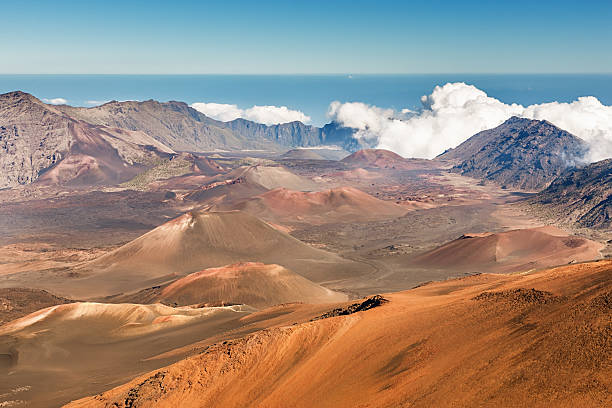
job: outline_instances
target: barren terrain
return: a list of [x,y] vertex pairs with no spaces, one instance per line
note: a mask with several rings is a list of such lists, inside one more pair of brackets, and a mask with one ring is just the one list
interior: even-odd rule
[[[609,363],[609,262],[581,263],[601,258],[609,248],[609,232],[554,227],[524,204],[533,193],[503,188],[450,172],[443,161],[409,160],[376,150],[340,161],[324,160],[311,154],[278,155],[252,152],[178,155],[155,163],[128,181],[113,185],[76,187],[38,183],[0,191],[0,373],[0,404],[11,406],[58,406],[93,394],[71,406],[198,406],[409,406],[540,405],[552,399],[560,406],[600,404],[610,401]],[[579,338],[588,354],[578,352],[569,335]],[[362,300],[381,293],[384,300]],[[570,381],[569,372],[578,373],[577,381]]]
[[388,301],[370,310],[257,332],[241,339],[211,346],[202,353],[165,368],[153,371],[113,390],[71,403],[70,407],[184,406],[238,407],[247,406],[343,407],[520,406],[545,407],[606,406],[612,403],[612,359],[610,261],[568,266],[526,275],[482,275],[432,284],[409,291],[383,295]]

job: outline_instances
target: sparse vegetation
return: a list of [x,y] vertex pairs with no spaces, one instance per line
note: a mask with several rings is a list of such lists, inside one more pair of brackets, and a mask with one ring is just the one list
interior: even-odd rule
[[150,183],[156,181],[184,175],[190,172],[192,163],[179,157],[176,157],[168,159],[159,159],[154,161],[152,167],[139,174],[132,179],[126,182],[121,184],[121,186],[130,189],[141,191],[147,190]]

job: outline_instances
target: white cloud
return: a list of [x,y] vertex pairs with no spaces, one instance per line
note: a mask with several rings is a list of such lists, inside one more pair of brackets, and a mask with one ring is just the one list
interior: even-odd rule
[[391,125],[397,120],[395,112],[391,109],[384,109],[374,106],[370,106],[360,102],[342,103],[335,101],[330,104],[328,112],[328,116],[332,118],[335,122],[339,123],[346,127],[354,128],[360,130],[353,137],[369,143],[377,142],[381,135],[387,133]]
[[99,106],[104,104],[110,101],[91,100],[89,100],[85,102],[87,105],[95,106]]
[[588,142],[591,147],[590,160],[598,160],[612,156],[612,107],[603,105],[595,97],[582,97],[571,103],[552,102],[525,107],[517,104],[506,104],[488,95],[476,87],[462,83],[448,83],[443,86],[437,86],[432,93],[421,98],[423,108],[416,112],[405,109],[400,112],[359,103],[346,103],[334,102],[330,105],[328,113],[330,118],[341,125],[358,129],[355,138],[363,139],[378,147],[392,150],[406,157],[417,157],[432,158],[451,147],[455,147],[477,132],[498,126],[512,116],[520,116],[534,119],[546,120]]
[[268,125],[282,123],[286,123],[295,121],[299,121],[303,123],[310,123],[311,118],[303,113],[304,112],[289,109],[285,106],[278,107],[276,106],[253,106],[245,111],[245,119],[251,120],[259,123],[263,123]]
[[209,117],[217,120],[225,122],[233,120],[242,117],[244,111],[236,105],[213,103],[193,103],[191,107]]
[[68,101],[66,99],[62,98],[54,98],[50,99],[43,99],[43,101],[49,104],[56,105],[60,105],[67,104]]
[[586,141],[590,147],[589,161],[596,161],[612,157],[612,106],[603,105],[596,97],[586,96],[569,103],[563,103],[555,102],[528,106],[521,116],[534,119],[546,120]]
[[242,109],[233,104],[205,103],[198,102],[191,105],[191,107],[211,118],[225,122],[241,118],[268,125],[298,121],[305,123],[309,123],[311,118],[300,111],[292,110],[285,106],[253,106],[247,109]]

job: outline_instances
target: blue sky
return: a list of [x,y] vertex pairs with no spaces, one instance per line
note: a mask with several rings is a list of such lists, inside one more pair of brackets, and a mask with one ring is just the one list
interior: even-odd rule
[[362,73],[612,73],[612,2],[608,1],[431,1],[289,1],[127,1],[23,1],[0,2],[0,73],[47,73],[188,74],[225,73],[229,74]]

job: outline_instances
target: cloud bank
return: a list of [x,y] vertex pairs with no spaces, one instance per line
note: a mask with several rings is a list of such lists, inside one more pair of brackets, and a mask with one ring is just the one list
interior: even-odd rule
[[54,105],[60,105],[67,104],[68,101],[66,99],[62,98],[55,98],[47,99],[43,98],[43,101],[46,103]]
[[236,105],[230,104],[208,103],[197,102],[192,104],[191,107],[211,118],[225,122],[240,118],[269,125],[299,121],[305,123],[309,123],[311,118],[300,111],[292,110],[285,106],[260,106],[256,105],[246,109],[241,109]]
[[399,112],[357,102],[341,103],[337,101],[330,104],[328,116],[340,125],[357,129],[355,137],[377,147],[392,150],[405,157],[432,158],[449,148],[456,146],[480,131],[496,127],[512,116],[519,116],[532,119],[547,120],[557,126],[585,140],[591,146],[589,161],[595,161],[612,156],[612,106],[605,106],[593,96],[581,97],[570,103],[555,102],[532,105],[525,107],[518,104],[506,104],[489,96],[483,91],[473,86],[462,83],[448,83],[443,86],[437,86],[430,95],[426,95],[421,98],[422,108],[417,111],[403,110]]

